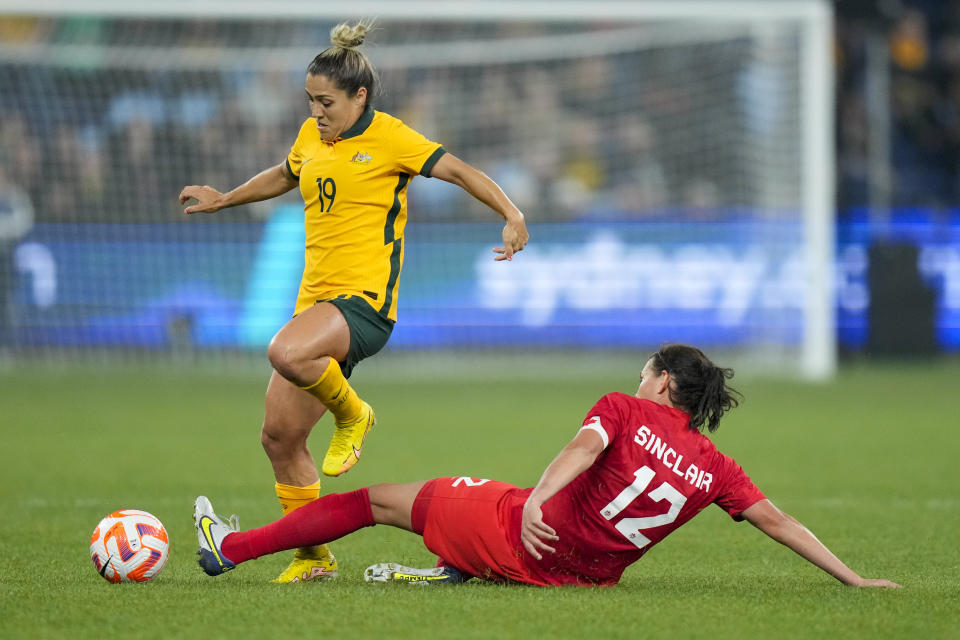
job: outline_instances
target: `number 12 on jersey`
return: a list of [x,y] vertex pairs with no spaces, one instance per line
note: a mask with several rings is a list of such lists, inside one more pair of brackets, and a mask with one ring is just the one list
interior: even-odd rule
[[[668,501],[670,506],[667,512],[660,515],[636,518],[625,518],[616,524],[615,528],[640,550],[652,541],[642,534],[642,530],[664,525],[674,522],[686,501],[686,497],[666,481],[647,494],[654,502]],[[650,468],[645,466],[633,472],[636,480],[600,511],[606,520],[611,520],[624,510],[628,505],[645,491],[655,476],[655,472]]]

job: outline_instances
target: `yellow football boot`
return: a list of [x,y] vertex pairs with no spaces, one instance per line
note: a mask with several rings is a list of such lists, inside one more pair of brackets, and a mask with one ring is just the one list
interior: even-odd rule
[[322,472],[328,476],[338,476],[346,472],[356,464],[360,457],[366,436],[376,423],[374,410],[364,401],[360,417],[355,421],[348,423],[335,422],[334,433],[322,464]]
[[276,578],[270,582],[276,583],[286,583],[316,581],[332,579],[338,577],[338,562],[326,544],[312,547],[297,549],[294,554],[294,558],[288,567]]

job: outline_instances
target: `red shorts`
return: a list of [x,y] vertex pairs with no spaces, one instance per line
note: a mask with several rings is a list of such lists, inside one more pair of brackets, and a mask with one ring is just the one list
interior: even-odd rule
[[[485,579],[510,581],[547,586],[545,582],[533,575],[523,561],[524,552],[519,541],[519,514],[529,492],[507,483],[463,477],[451,478],[429,480],[417,495],[412,510],[412,522],[414,530],[423,535],[425,546],[448,564],[463,572]],[[515,535],[511,535],[511,529],[516,529]]]

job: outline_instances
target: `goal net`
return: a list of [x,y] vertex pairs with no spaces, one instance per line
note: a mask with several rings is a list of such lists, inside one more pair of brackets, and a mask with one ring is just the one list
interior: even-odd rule
[[824,379],[834,370],[830,17],[827,2],[353,3],[350,14],[300,3],[172,2],[147,8],[131,3],[5,3],[0,23],[0,347],[14,358],[69,354],[149,359],[177,353],[199,358],[236,353],[257,354],[291,313],[302,265],[303,213],[299,193],[188,220],[176,199],[186,184],[208,184],[225,191],[284,159],[308,110],[302,95],[306,65],[329,41],[329,29],[340,21],[377,17],[377,27],[363,47],[384,81],[375,107],[393,114],[495,179],[526,214],[533,240],[512,263],[493,262],[491,248],[501,242],[496,215],[452,185],[420,177],[410,184],[406,260],[400,281],[398,323],[387,351],[427,354],[443,350],[505,350],[521,354],[568,348],[644,353],[664,342],[683,341],[734,353],[751,367]]

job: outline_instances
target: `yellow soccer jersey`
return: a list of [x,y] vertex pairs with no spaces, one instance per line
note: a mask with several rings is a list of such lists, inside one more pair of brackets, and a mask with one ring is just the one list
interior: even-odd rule
[[383,315],[396,321],[397,288],[404,255],[403,236],[407,215],[407,185],[417,173],[427,176],[445,151],[438,143],[430,141],[395,117],[368,107],[356,124],[333,142],[323,141],[312,117],[305,121],[287,159],[287,168],[298,181],[305,204],[306,245],[304,270],[294,314],[300,313],[320,300],[344,294],[361,296]]

